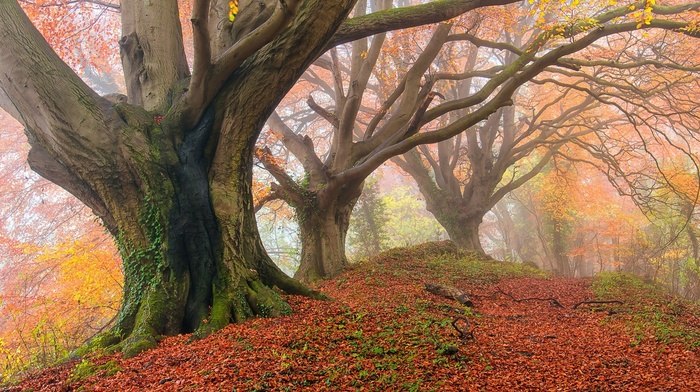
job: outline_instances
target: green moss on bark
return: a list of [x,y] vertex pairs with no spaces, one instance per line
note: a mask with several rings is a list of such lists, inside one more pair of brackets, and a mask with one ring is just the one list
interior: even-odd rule
[[256,314],[265,317],[276,317],[291,314],[291,307],[276,293],[270,288],[264,285],[258,280],[253,280],[248,283],[249,287],[247,291],[246,300]]
[[85,355],[101,351],[104,351],[107,355],[115,348],[117,344],[121,342],[123,338],[122,332],[119,329],[115,328],[97,335],[91,339],[89,343],[76,349],[70,354],[70,358],[81,358]]
[[70,383],[77,382],[96,375],[113,376],[122,370],[116,361],[112,360],[100,365],[96,365],[87,359],[79,362],[71,373],[69,380]]
[[189,279],[171,279],[151,287],[143,299],[136,318],[134,329],[124,342],[122,350],[126,358],[132,357],[145,350],[156,346],[155,337],[162,335],[173,335],[180,332],[184,315],[184,304],[186,300],[189,287]]

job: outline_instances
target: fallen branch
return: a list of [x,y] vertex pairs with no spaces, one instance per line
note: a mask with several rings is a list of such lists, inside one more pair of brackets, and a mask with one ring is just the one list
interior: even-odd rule
[[529,301],[546,301],[550,302],[551,305],[557,307],[564,308],[564,307],[558,300],[551,296],[547,298],[534,297],[519,299],[517,299],[510,294],[505,292],[498,286],[496,286],[496,289],[501,293],[512,299],[514,301],[520,303],[520,302]]
[[438,295],[450,299],[458,301],[460,303],[469,307],[473,307],[473,304],[466,293],[454,287],[446,286],[439,285],[430,283],[424,283],[425,289],[429,292],[433,294]]
[[[452,320],[452,325],[458,333],[461,340],[472,340],[476,341],[476,340],[472,330],[471,332],[469,320],[465,317],[461,316],[454,316]],[[466,330],[460,329],[457,323],[461,320],[466,324]]]
[[613,303],[623,305],[625,301],[619,300],[585,300],[583,301],[578,303],[573,306],[573,309],[577,309],[578,307],[582,305],[599,304],[611,304]]

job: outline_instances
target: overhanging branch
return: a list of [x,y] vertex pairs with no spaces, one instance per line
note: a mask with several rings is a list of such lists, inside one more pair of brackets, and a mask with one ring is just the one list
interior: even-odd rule
[[472,10],[483,7],[510,4],[519,2],[516,0],[442,0],[424,4],[380,11],[347,20],[342,24],[326,47],[328,49],[344,43],[351,42],[365,37],[384,32],[437,23],[449,20]]

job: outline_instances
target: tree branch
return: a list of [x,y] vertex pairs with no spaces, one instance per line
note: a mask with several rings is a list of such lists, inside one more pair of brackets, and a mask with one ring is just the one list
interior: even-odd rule
[[276,112],[273,112],[268,121],[271,131],[277,135],[285,146],[302,164],[305,171],[311,175],[321,174],[325,175],[324,165],[316,155],[313,144],[310,138],[306,137],[303,138],[291,130],[282,120]]
[[248,35],[239,41],[226,51],[214,62],[213,79],[208,87],[219,89],[221,85],[233,72],[240,65],[250,56],[265,45],[273,40],[288,24],[296,14],[301,0],[280,0],[280,4],[275,10],[269,19]]
[[336,32],[326,48],[327,49],[365,37],[384,32],[442,22],[456,17],[470,11],[481,7],[502,5],[516,3],[516,0],[439,0],[424,4],[374,12],[370,14],[346,20]]
[[210,70],[212,58],[210,37],[208,20],[210,0],[195,0],[192,12],[191,21],[193,32],[193,48],[194,52],[193,61],[193,70],[190,86],[199,86],[205,83],[204,79]]
[[0,79],[0,94],[7,99],[0,99],[0,105],[25,126],[29,134],[48,151],[63,153],[59,160],[65,163],[88,160],[109,168],[116,143],[116,134],[111,133],[111,127],[120,128],[123,123],[112,110],[112,104],[88,87],[56,54],[15,1],[0,2],[0,36],[3,40],[4,48],[0,53],[0,68],[2,72]]
[[87,183],[80,179],[67,168],[44,150],[40,145],[33,145],[28,154],[27,160],[31,169],[48,180],[60,186],[80,200],[92,210],[94,214],[101,218],[105,226],[113,235],[117,235],[117,225],[116,221],[102,200],[90,187]]
[[338,129],[340,121],[336,115],[330,112],[319,105],[318,105],[310,94],[306,102],[309,107],[315,112],[330,123],[335,129]]
[[275,160],[269,148],[266,147],[262,149],[256,148],[255,153],[256,158],[262,163],[265,168],[279,183],[282,188],[281,190],[285,195],[289,197],[288,203],[292,205],[301,205],[303,198],[300,192],[298,191],[299,187],[298,185]]
[[276,190],[272,190],[271,188],[271,191],[261,198],[255,203],[254,210],[255,213],[259,212],[268,202],[276,200],[282,200],[285,198]]
[[[187,97],[187,109],[186,118],[189,126],[196,124],[206,108],[236,69],[247,59],[264,46],[272,41],[290,22],[295,16],[301,0],[280,0],[279,6],[275,9],[270,18],[249,34],[244,37],[220,55],[201,77],[191,79]],[[205,49],[199,49],[203,56]]]

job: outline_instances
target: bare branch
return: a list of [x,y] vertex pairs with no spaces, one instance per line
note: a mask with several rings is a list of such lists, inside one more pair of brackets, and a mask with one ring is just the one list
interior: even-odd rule
[[291,130],[282,120],[276,112],[273,112],[268,121],[271,131],[280,137],[282,142],[285,146],[301,163],[307,173],[325,173],[323,164],[315,153],[312,141],[307,137],[303,138]]
[[23,0],[19,0],[20,3],[30,4],[37,7],[59,7],[64,6],[70,4],[76,4],[85,3],[97,5],[101,7],[107,8],[113,11],[118,11],[122,8],[119,3],[113,3],[108,1],[94,0],[75,0],[62,2],[50,3],[43,3],[39,4],[35,1]]
[[210,0],[195,0],[192,12],[191,21],[193,32],[193,44],[194,48],[193,67],[193,72],[191,82],[191,86],[200,86],[205,84],[204,78],[207,76],[211,66],[211,47],[208,18],[209,10]]
[[[255,151],[255,157],[262,163],[265,168],[279,183],[282,188],[280,191],[284,193],[284,197],[287,198],[290,204],[299,204],[303,202],[303,198],[300,192],[298,191],[300,188],[294,180],[274,159],[270,150],[267,147],[262,149],[256,148]],[[273,191],[278,192],[274,188]]]
[[470,11],[478,8],[516,3],[516,0],[445,0],[441,1],[434,1],[429,3],[389,10],[378,11],[367,15],[346,20],[337,31],[327,46],[327,50],[341,44],[354,41],[362,38],[383,32],[414,27],[446,21]]
[[[270,18],[249,34],[244,37],[220,55],[207,70],[205,74],[191,79],[187,97],[188,112],[185,118],[189,121],[191,126],[198,121],[207,106],[216,95],[233,72],[247,59],[257,51],[270,42],[286,27],[296,14],[301,0],[280,0],[279,5],[275,9]],[[200,64],[204,59],[206,50],[200,47]],[[202,66],[200,70],[206,67]]]
[[322,117],[326,120],[336,129],[338,129],[340,121],[336,115],[330,112],[319,105],[318,105],[310,94],[306,102],[311,109]]

